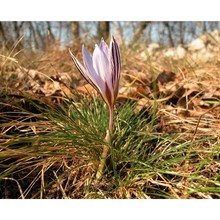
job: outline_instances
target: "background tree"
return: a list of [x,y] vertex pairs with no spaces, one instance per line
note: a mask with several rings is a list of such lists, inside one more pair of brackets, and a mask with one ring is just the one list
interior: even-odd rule
[[133,39],[132,43],[136,43],[140,38],[143,33],[143,32],[146,28],[151,22],[147,21],[141,21],[139,24],[139,25],[134,33]]
[[106,40],[109,38],[110,26],[110,22],[108,21],[102,21],[98,22],[98,37],[101,38],[103,37],[105,41]]
[[73,42],[74,46],[77,46],[80,42],[80,25],[78,21],[75,21],[71,22],[71,28],[73,36]]
[[106,41],[109,37],[110,33],[114,34],[118,39],[120,44],[123,43],[133,45],[139,42],[145,43],[146,47],[150,43],[155,42],[165,47],[177,46],[180,44],[187,44],[205,32],[211,33],[215,29],[220,30],[220,22],[203,21],[201,22],[154,22],[146,21],[136,22],[128,21],[112,22],[108,21],[90,22],[79,22],[81,21],[63,22],[48,21],[36,22],[31,21],[27,22],[20,21],[8,22],[5,21],[0,23],[0,47],[9,50],[13,48],[21,37],[24,36],[16,47],[16,50],[26,49],[29,51],[35,52],[38,50],[45,51],[49,46],[58,45],[62,47],[76,46],[81,43],[81,41],[90,43],[92,39],[96,41],[103,37]]

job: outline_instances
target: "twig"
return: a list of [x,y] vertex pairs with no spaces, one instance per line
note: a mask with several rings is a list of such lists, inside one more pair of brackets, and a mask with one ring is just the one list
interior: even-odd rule
[[40,199],[43,199],[43,192],[45,187],[44,184],[44,165],[41,171],[41,186],[40,195]]
[[55,171],[53,171],[53,173],[56,179],[60,189],[63,195],[64,199],[69,199],[65,192],[59,179],[58,176],[57,176]]
[[199,124],[203,116],[209,112],[210,111],[220,106],[220,104],[217,105],[209,109],[205,112],[199,116],[198,122],[197,122],[195,130],[191,139],[191,142],[192,144],[195,139],[195,135],[196,136]]
[[175,196],[177,199],[181,199],[180,198],[173,188],[172,189],[172,185],[168,182],[167,181],[159,172],[158,174],[161,178],[167,185],[167,186],[170,190]]
[[24,197],[22,189],[19,183],[16,179],[7,177],[1,179],[16,181],[14,182],[16,182],[21,195],[20,197],[23,199],[25,199],[25,197]]

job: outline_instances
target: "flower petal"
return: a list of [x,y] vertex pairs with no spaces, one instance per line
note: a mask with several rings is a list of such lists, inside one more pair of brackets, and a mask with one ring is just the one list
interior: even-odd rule
[[112,84],[114,89],[114,93],[115,99],[117,96],[119,87],[120,69],[120,54],[118,45],[113,36],[112,36],[110,44],[110,58],[112,79]]
[[100,48],[105,54],[109,61],[109,50],[108,46],[104,40],[103,38],[101,39]]
[[96,46],[93,55],[93,66],[96,71],[105,84],[105,90],[104,95],[107,101],[105,102],[109,105],[112,105],[114,97],[114,93],[111,76],[110,64],[108,59],[106,55],[100,48],[97,44]]
[[105,84],[103,79],[101,79],[99,75],[98,75],[96,70],[94,69],[93,64],[93,60],[91,55],[88,51],[84,46],[84,44],[82,50],[82,51],[84,63],[87,70],[87,74],[90,79],[93,83],[94,85],[95,83],[96,88],[99,88],[100,92],[103,93],[105,92]]
[[83,75],[83,77],[86,72],[86,70],[76,58],[72,53],[69,48],[69,52],[74,63],[77,68],[82,75]]
[[92,57],[90,53],[88,51],[84,46],[83,44],[82,51],[82,52],[84,64],[86,68],[90,74],[90,75],[94,76],[97,75],[97,74],[94,68],[93,67],[93,62]]
[[100,49],[98,45],[97,44],[93,54],[93,65],[96,71],[103,80],[105,83],[105,93],[106,91],[106,85],[108,86],[108,90],[111,92],[112,96],[114,92],[112,82],[112,78],[111,74],[110,63],[107,57],[104,52]]
[[[85,80],[93,86],[98,92],[103,93],[105,92],[105,88],[103,88],[103,86],[102,87],[100,82],[99,86],[96,81],[92,78],[88,72],[88,70],[84,68],[74,55],[72,53],[69,48],[69,52],[74,63],[76,67],[84,78],[85,78]],[[102,85],[104,85],[104,83],[102,83]],[[103,96],[102,93],[101,95]]]
[[106,81],[106,75],[109,74],[110,74],[110,70],[109,61],[107,57],[104,52],[100,49],[100,48],[96,43],[95,48],[95,49],[93,53],[93,66],[96,72],[101,78],[104,81]]

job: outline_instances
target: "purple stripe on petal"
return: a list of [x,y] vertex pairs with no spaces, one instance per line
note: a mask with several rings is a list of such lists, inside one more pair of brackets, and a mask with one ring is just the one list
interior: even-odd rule
[[76,58],[72,53],[69,48],[69,52],[74,63],[77,68],[82,75],[84,75],[86,72],[86,70]]
[[113,36],[112,37],[110,47],[110,57],[111,63],[112,79],[112,83],[114,86],[114,90],[116,89],[115,93],[117,91],[118,87],[117,83],[118,83],[120,76],[120,55],[119,48]]
[[113,58],[115,62],[116,66],[115,64],[116,68],[115,66],[115,71],[117,72],[117,76],[119,76],[120,68],[120,54],[118,45],[113,36],[113,52],[114,56]]

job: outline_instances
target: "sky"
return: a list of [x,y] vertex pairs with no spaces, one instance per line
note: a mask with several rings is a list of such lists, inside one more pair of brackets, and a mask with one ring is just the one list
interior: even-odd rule
[[60,1],[56,0],[31,0],[8,0],[1,2],[1,9],[0,20],[21,20],[34,21],[38,20],[57,21],[79,20],[88,21],[109,20],[118,21],[139,21],[143,20],[164,21],[173,21],[178,20],[183,21],[220,20],[219,5],[217,0],[203,0],[199,1],[185,0],[125,0],[113,0],[106,1],[100,0],[64,0]]

